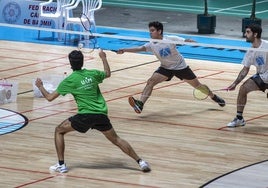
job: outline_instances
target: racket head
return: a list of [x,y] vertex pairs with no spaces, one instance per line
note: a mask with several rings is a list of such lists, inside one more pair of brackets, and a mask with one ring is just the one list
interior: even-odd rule
[[99,48],[97,44],[97,38],[93,36],[89,35],[90,36],[86,36],[86,38],[82,41],[79,42],[78,46],[78,50],[79,50],[85,53],[89,53],[93,52],[96,48]]
[[203,85],[202,85],[198,87],[193,90],[193,95],[196,99],[201,100],[202,100],[206,99],[209,95],[211,91],[210,90],[208,87],[209,86]]
[[[83,25],[84,30],[88,32],[88,33],[89,34],[84,36],[83,47],[84,47],[83,51],[89,53],[93,52],[97,47],[97,37],[93,36],[91,30],[91,24],[90,20],[86,14],[82,13],[80,15],[80,20],[82,27]],[[79,44],[78,47],[81,51],[82,48],[79,47]]]
[[[90,20],[86,14],[82,13],[80,15],[80,20],[81,24],[85,30],[86,31],[91,32],[90,27],[91,29],[91,24]],[[86,19],[86,21],[82,20],[85,19]]]

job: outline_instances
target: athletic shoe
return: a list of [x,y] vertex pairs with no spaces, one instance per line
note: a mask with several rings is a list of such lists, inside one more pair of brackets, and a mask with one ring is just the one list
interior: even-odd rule
[[137,100],[132,97],[129,97],[128,100],[129,104],[132,106],[136,113],[141,113],[143,108],[143,104],[142,101]]
[[213,95],[215,96],[211,99],[214,101],[220,105],[218,106],[224,107],[226,103],[225,102],[222,98],[216,95]]
[[142,160],[140,160],[139,163],[139,165],[142,171],[145,172],[150,172],[151,170],[149,165],[146,161]]
[[59,165],[58,163],[52,166],[50,166],[49,170],[52,171],[57,172],[64,173],[68,172],[68,169],[66,165],[65,164],[61,165]]
[[241,120],[236,117],[235,117],[233,121],[227,124],[227,127],[233,128],[231,127],[245,126],[246,123],[243,118]]

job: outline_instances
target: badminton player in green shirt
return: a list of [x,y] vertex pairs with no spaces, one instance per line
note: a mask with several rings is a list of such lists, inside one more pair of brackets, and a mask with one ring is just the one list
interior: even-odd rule
[[151,170],[148,163],[140,158],[128,142],[120,138],[116,133],[107,115],[108,109],[104,98],[99,88],[99,84],[106,78],[111,76],[110,68],[106,57],[106,53],[101,50],[99,52],[99,56],[102,60],[104,69],[103,71],[97,70],[82,69],[83,65],[84,57],[81,51],[75,50],[68,54],[70,64],[73,71],[71,74],[62,81],[54,92],[50,93],[43,87],[43,83],[41,79],[37,78],[35,83],[43,95],[48,101],[52,101],[61,95],[72,94],[77,104],[78,110],[77,114],[65,120],[55,128],[55,143],[58,159],[58,163],[50,167],[50,170],[64,173],[68,171],[67,167],[64,160],[64,150],[65,146],[64,139],[65,134],[72,131],[77,131],[81,133],[85,133],[90,129],[95,129],[103,133],[107,139],[117,146],[125,153],[135,160],[139,165],[143,172],[148,172]]

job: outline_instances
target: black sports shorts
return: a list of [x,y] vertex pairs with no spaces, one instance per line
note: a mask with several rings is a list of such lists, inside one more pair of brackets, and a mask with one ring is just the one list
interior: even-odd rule
[[165,81],[169,81],[171,80],[173,76],[175,76],[180,79],[182,80],[186,79],[187,80],[192,80],[196,78],[196,76],[193,72],[189,67],[188,65],[186,68],[179,70],[172,70],[166,69],[162,67],[160,67],[154,72],[156,72],[163,75],[168,77],[169,78]]
[[108,115],[100,114],[77,114],[69,118],[69,120],[71,123],[72,128],[73,128],[77,131],[82,133],[86,133],[89,129],[95,129],[101,131],[106,131],[111,129],[112,127],[112,123],[111,125],[109,118],[106,116]]
[[256,74],[251,77],[249,78],[251,79],[255,82],[260,89],[260,90],[264,92],[267,88],[268,90],[268,84],[264,83],[259,74]]

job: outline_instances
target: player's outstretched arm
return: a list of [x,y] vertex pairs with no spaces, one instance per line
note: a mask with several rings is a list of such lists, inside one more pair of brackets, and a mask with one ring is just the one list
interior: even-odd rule
[[250,68],[245,66],[243,68],[238,75],[236,79],[227,89],[230,90],[235,90],[236,86],[246,77],[248,73]]
[[117,52],[117,54],[122,54],[126,52],[133,52],[131,53],[146,51],[146,50],[145,46],[140,46],[140,47],[126,48],[119,49]]

